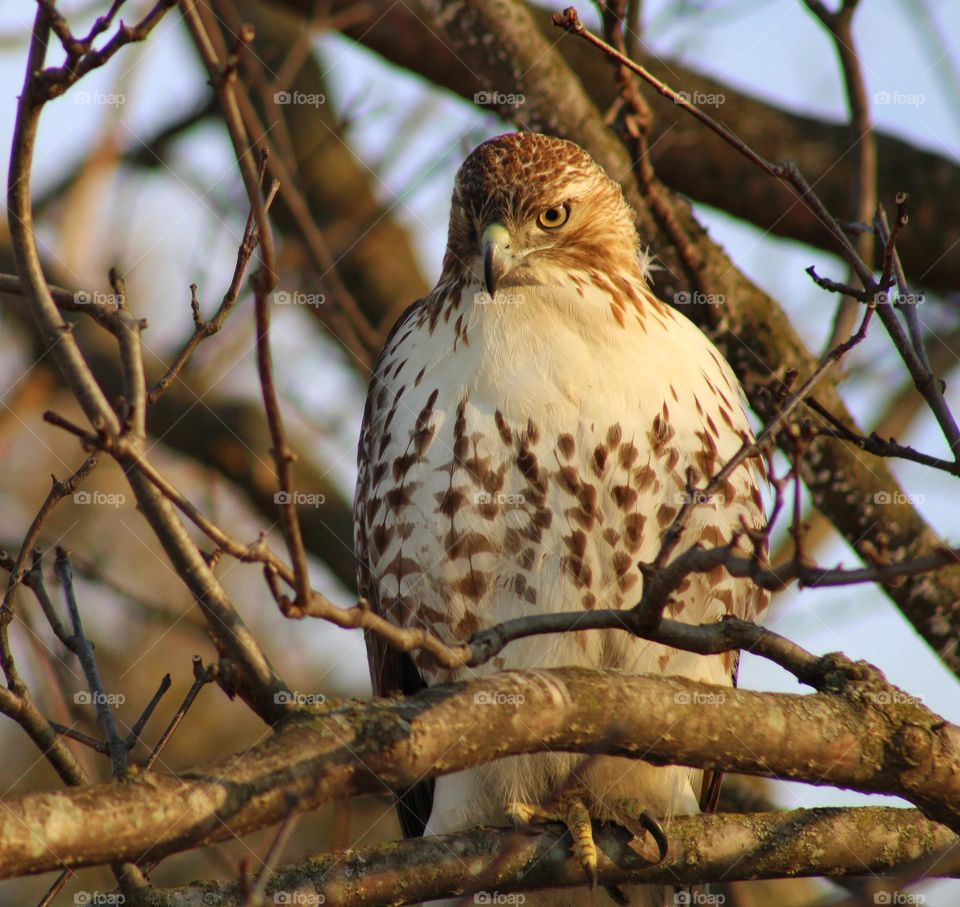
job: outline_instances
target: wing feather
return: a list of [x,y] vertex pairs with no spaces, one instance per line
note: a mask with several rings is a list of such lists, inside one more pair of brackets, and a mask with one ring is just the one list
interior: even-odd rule
[[[355,552],[357,561],[357,586],[360,597],[366,600],[373,612],[388,619],[393,616],[382,606],[377,583],[371,572],[369,544],[363,513],[371,492],[372,445],[376,426],[385,416],[376,405],[375,389],[384,379],[384,362],[397,334],[426,300],[418,300],[406,309],[391,330],[375,364],[365,406],[358,450],[359,474],[354,503]],[[426,684],[409,653],[397,650],[376,633],[363,631],[374,697],[408,696],[425,688]],[[415,837],[423,834],[432,809],[435,781],[431,779],[393,792],[404,837]]]

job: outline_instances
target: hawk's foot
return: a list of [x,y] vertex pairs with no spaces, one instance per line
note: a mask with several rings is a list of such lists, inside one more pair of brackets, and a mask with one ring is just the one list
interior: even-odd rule
[[[506,815],[513,824],[518,826],[531,825],[537,822],[560,822],[568,828],[573,842],[573,853],[580,863],[592,889],[597,887],[597,844],[593,837],[593,826],[589,809],[580,794],[568,791],[553,806],[539,806],[514,800],[507,804]],[[619,799],[606,803],[606,810],[612,815],[613,821],[627,829],[636,839],[641,840],[649,834],[656,844],[660,860],[666,859],[669,844],[666,833],[656,816],[634,799]]]
[[[585,801],[580,796],[568,792],[553,806],[547,807],[515,801],[508,802],[505,812],[508,819],[518,826],[528,826],[538,822],[560,822],[568,828],[572,837],[574,854],[581,864],[592,889],[598,884],[597,861],[597,849],[593,833],[591,816]],[[659,820],[635,799],[617,799],[606,804],[606,811],[612,815],[612,820],[627,829],[636,839],[641,840],[650,835],[657,847],[660,861],[666,858],[668,851],[668,838]],[[616,897],[615,890],[610,893],[618,902],[625,903]]]
[[568,828],[572,837],[574,854],[580,862],[591,888],[595,888],[598,880],[597,869],[597,850],[593,835],[591,817],[586,805],[580,797],[573,795],[567,795],[552,808],[548,808],[516,801],[512,801],[507,804],[506,811],[507,818],[516,825],[522,826],[540,822],[560,822]]

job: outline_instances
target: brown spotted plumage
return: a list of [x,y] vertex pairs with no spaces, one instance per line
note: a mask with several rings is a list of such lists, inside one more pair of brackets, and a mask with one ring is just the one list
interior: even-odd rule
[[[735,376],[704,335],[683,316],[656,299],[648,289],[630,209],[619,189],[578,145],[536,134],[520,133],[489,140],[470,154],[457,175],[442,274],[434,292],[408,309],[385,344],[371,381],[361,433],[355,514],[360,591],[377,611],[402,626],[424,627],[452,644],[505,619],[548,612],[631,607],[640,599],[644,581],[639,565],[656,557],[662,534],[680,510],[689,478],[709,479],[751,434]],[[481,823],[501,823],[508,803],[546,803],[552,794],[576,787],[576,799],[596,818],[617,818],[618,803],[635,800],[655,815],[697,812],[700,795],[713,796],[697,770],[651,766],[639,760],[547,753],[508,759],[402,792],[400,808],[405,833],[440,832]],[[618,632],[590,631],[517,640],[489,665],[449,673],[422,654],[404,655],[367,636],[373,686],[377,695],[414,692],[423,686],[503,670],[573,665],[684,676],[719,684],[735,682],[735,662],[729,655],[704,657],[663,647]],[[719,494],[697,504],[678,551],[696,541],[708,547],[727,543],[741,524],[762,527],[761,466],[753,459],[735,471]],[[689,623],[713,622],[728,613],[756,619],[766,607],[766,594],[722,569],[685,578],[667,613]],[[527,905],[610,904],[607,894],[584,891],[528,895]],[[661,904],[663,889],[637,889],[628,893],[634,905]],[[504,727],[511,721],[509,702],[491,705],[504,710]]]

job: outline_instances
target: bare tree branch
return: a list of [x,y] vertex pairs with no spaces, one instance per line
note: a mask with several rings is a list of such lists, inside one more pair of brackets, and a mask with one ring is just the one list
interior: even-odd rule
[[[12,146],[8,195],[8,220],[21,283],[31,303],[39,327],[70,388],[98,437],[140,444],[143,438],[142,418],[145,390],[139,351],[139,325],[121,308],[115,313],[127,381],[124,392],[136,421],[125,425],[107,401],[49,291],[42,269],[33,228],[30,179],[34,146],[40,114],[46,101],[61,92],[85,71],[83,61],[65,70],[45,70],[43,66],[51,28],[51,6],[40,4],[34,25],[23,90],[19,102]],[[258,645],[166,500],[135,468],[127,476],[141,509],[177,570],[204,611],[216,640],[234,662],[246,682],[245,690],[260,715],[267,720],[278,718],[284,711],[277,703],[275,694],[285,689]],[[98,65],[127,42],[145,37],[170,5],[164,1],[153,8],[136,28],[122,26],[102,51],[90,51],[93,66]],[[262,243],[265,214],[258,218]]]
[[[632,847],[629,835],[615,825],[598,826],[594,832],[601,857],[598,868],[600,884],[726,882],[751,879],[826,875],[832,877],[885,874],[918,857],[957,849],[957,838],[946,828],[923,818],[917,811],[885,808],[795,810],[741,816],[726,814],[678,816],[664,823],[672,848],[664,861],[653,865]],[[552,825],[521,834],[508,829],[478,828],[463,832],[320,855],[298,865],[279,868],[267,889],[267,894],[296,891],[323,894],[327,905],[358,907],[407,904],[480,891],[504,893],[538,888],[585,885],[582,865],[570,855],[569,841],[560,827]],[[198,898],[211,907],[235,907],[241,903],[239,885],[194,884],[176,889],[158,889],[154,893],[156,907],[188,907]]]
[[[529,672],[507,672],[471,682],[437,686],[404,700],[330,706],[317,715],[304,710],[240,759],[233,756],[177,776],[153,773],[131,782],[23,795],[5,801],[7,819],[0,828],[0,877],[138,858],[147,852],[154,858],[280,822],[289,811],[289,795],[297,798],[299,811],[336,799],[404,787],[413,782],[518,753],[545,751],[601,752],[641,758],[659,764],[693,765],[899,795],[916,804],[927,817],[960,828],[960,730],[928,711],[914,698],[889,688],[876,674],[847,679],[842,695],[821,693],[804,696],[720,688],[679,679],[567,668]],[[59,822],[44,823],[37,818],[55,811]],[[508,713],[512,733],[501,732]]]
[[[832,12],[819,0],[804,0],[807,6],[827,28],[833,39],[841,65],[850,115],[849,140],[855,159],[850,187],[849,217],[852,222],[869,222],[876,207],[877,156],[876,141],[871,125],[870,108],[865,81],[853,38],[853,18],[860,0],[843,0],[837,12]],[[845,338],[851,331],[856,319],[857,303],[856,298],[848,297],[841,300],[837,309],[828,348]],[[873,234],[864,230],[854,240],[857,252],[864,261],[872,262],[874,258]]]

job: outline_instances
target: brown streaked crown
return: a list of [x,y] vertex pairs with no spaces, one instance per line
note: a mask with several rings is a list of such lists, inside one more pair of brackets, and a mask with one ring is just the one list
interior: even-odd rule
[[520,132],[500,135],[481,144],[468,156],[457,173],[452,199],[447,249],[443,265],[445,274],[457,273],[478,251],[480,231],[497,220],[510,228],[527,222],[548,206],[568,201],[573,187],[577,187],[577,206],[587,206],[595,215],[588,218],[585,227],[561,245],[576,258],[575,251],[584,252],[583,257],[606,253],[604,257],[626,255],[628,260],[635,257],[637,238],[634,225],[634,213],[623,197],[622,190],[581,147],[572,142],[538,133]]

